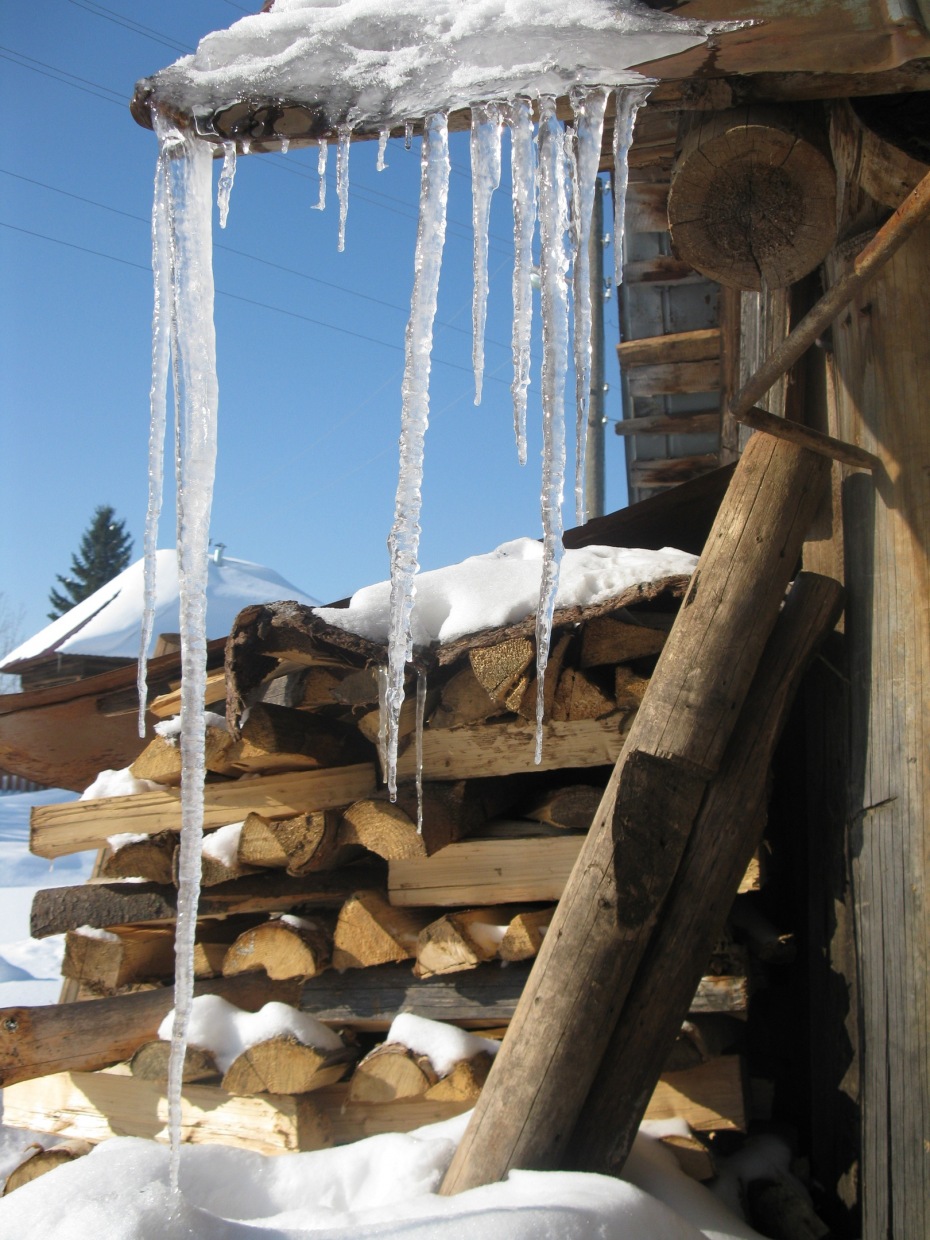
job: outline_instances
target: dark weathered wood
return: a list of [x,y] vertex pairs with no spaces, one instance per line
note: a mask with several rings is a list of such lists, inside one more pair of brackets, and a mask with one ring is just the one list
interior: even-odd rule
[[590,520],[586,524],[564,531],[563,542],[567,548],[601,545],[658,549],[667,546],[674,546],[694,554],[700,554],[732,475],[735,462],[681,484],[666,494],[653,496],[613,513]]
[[639,365],[631,368],[627,375],[630,394],[634,398],[658,395],[670,395],[714,392],[719,388],[720,382],[719,358],[710,360],[673,362],[665,364]]
[[[158,1027],[175,1002],[173,986],[114,997],[40,1007],[14,1007],[0,1011],[0,1084],[6,1085],[64,1071],[94,1071],[129,1059],[142,1044],[156,1038]],[[294,1002],[300,990],[296,983],[275,983],[257,974],[228,979],[213,979],[195,984],[195,994],[218,994],[244,1010],[256,1011],[269,1001]]]
[[922,224],[930,211],[930,173],[927,174],[907,197],[782,343],[765,361],[735,397],[730,406],[734,416],[754,406],[831,324]]
[[834,625],[842,607],[842,588],[830,578],[800,575],[773,632],[717,777],[710,784],[663,911],[643,958],[568,1148],[574,1167],[616,1172],[625,1161],[646,1105],[667,1060],[710,951],[721,932],[741,876],[760,841],[764,827],[768,769],[775,743],[812,651]]
[[544,1168],[558,1165],[682,856],[707,783],[721,766],[732,730],[754,676],[819,496],[827,462],[789,444],[761,441],[742,457],[634,723],[476,1110],[449,1169],[441,1191],[449,1194],[500,1178],[512,1166]]
[[634,485],[641,487],[676,487],[714,469],[718,463],[716,453],[708,453],[694,456],[653,459],[640,459],[631,466],[630,475]]
[[[148,883],[87,883],[76,887],[38,890],[33,899],[30,927],[32,936],[39,938],[88,925],[103,928],[141,923],[173,922],[177,916],[177,888]],[[250,877],[208,889],[202,893],[198,908],[201,917],[218,917],[244,913],[286,912],[298,905],[336,909],[358,886],[383,882],[384,868],[377,865],[353,865],[334,872],[313,873],[297,878],[274,872]]]
[[[930,357],[925,326],[930,319],[930,221],[925,219],[834,325],[839,436],[859,442],[884,460],[884,476],[850,476],[843,484],[850,703],[849,837],[852,860],[854,939],[859,957],[862,1142],[862,1236],[921,1236],[930,1234],[930,1161],[925,1143],[930,1126],[930,924],[927,895],[930,872],[930,628],[927,551],[930,546],[930,506],[927,501],[927,471],[930,460]],[[846,249],[832,256],[827,267],[831,290],[846,290],[868,253],[874,255],[886,225],[855,260]],[[924,208],[930,207],[930,174],[921,182]]]
[[814,452],[852,467],[870,470],[881,469],[882,465],[878,457],[856,445],[847,443],[801,424],[778,416],[758,407],[753,407],[737,415],[737,420],[755,430],[761,431],[803,446]]
[[673,169],[668,204],[669,227],[675,252],[713,281],[745,289],[778,288],[792,284],[820,263],[832,245],[836,229],[835,176],[821,119],[819,128],[813,116],[783,108],[743,108],[725,112],[687,114],[680,152]]

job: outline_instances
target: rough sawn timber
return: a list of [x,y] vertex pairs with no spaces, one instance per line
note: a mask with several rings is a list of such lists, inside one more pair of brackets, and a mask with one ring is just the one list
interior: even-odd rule
[[707,784],[720,767],[729,738],[779,610],[829,469],[825,460],[789,444],[756,435],[742,457],[583,848],[485,1088],[444,1180],[442,1191],[449,1194],[500,1179],[511,1167],[546,1168],[558,1166],[617,1020],[661,906],[673,880]]

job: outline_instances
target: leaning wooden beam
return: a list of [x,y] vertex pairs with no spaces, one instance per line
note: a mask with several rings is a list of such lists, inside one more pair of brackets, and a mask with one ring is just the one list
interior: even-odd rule
[[930,173],[927,174],[862,250],[851,267],[815,304],[742,388],[731,403],[731,411],[736,418],[755,405],[830,325],[864,285],[880,270],[915,231],[930,212]]
[[[277,819],[306,812],[341,807],[376,790],[375,768],[370,762],[325,769],[302,771],[206,785],[204,791],[204,824],[207,828],[230,824],[253,812]],[[154,834],[166,830],[181,831],[180,789],[157,791],[33,808],[31,819],[30,852],[51,859],[62,855],[101,847],[110,835],[118,833]]]
[[798,579],[775,628],[737,726],[718,778],[712,782],[690,837],[672,889],[628,995],[602,1065],[567,1148],[572,1165],[589,1170],[619,1172],[629,1152],[644,1110],[688,1011],[694,987],[706,963],[707,955],[720,933],[733,900],[736,885],[763,833],[769,764],[778,737],[811,652],[836,623],[842,606],[842,587],[831,579],[803,573]]
[[615,1025],[664,898],[674,878],[707,783],[718,770],[782,600],[829,468],[825,460],[792,445],[760,436],[750,442],[737,468],[643,701],[483,1093],[446,1176],[442,1192],[451,1193],[500,1179],[510,1167],[545,1168],[558,1165]]
[[736,415],[736,420],[750,427],[796,443],[828,458],[852,467],[873,470],[882,467],[879,458],[864,449],[760,408],[754,406]]
[[[175,921],[177,914],[177,888],[150,883],[104,883],[90,882],[75,887],[42,889],[36,892],[32,904],[30,930],[33,937],[41,938],[87,925],[102,928]],[[198,909],[200,917],[226,917],[236,914],[256,914],[286,912],[296,907],[337,908],[360,886],[379,886],[384,880],[383,865],[352,865],[333,871],[316,872],[299,877],[288,876],[279,871],[270,871],[207,889],[201,894]]]
[[[119,996],[37,1007],[13,1007],[0,1011],[0,1086],[64,1071],[92,1071],[128,1060],[141,1045],[156,1038],[159,1025],[175,1003],[173,986]],[[245,1010],[256,1011],[269,1001],[294,1002],[300,990],[297,983],[272,982],[262,975],[252,974],[228,979],[218,978],[196,984],[195,994],[217,994]]]

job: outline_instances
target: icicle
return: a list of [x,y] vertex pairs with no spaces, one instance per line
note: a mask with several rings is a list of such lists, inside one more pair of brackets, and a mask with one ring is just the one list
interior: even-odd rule
[[492,103],[485,106],[473,106],[471,114],[471,129],[470,142],[473,204],[472,211],[474,237],[473,254],[473,344],[472,355],[475,383],[475,405],[481,402],[484,368],[484,344],[488,291],[488,239],[491,199],[500,183],[501,171],[501,143],[502,121],[499,107]]
[[393,527],[388,541],[391,561],[391,579],[388,705],[388,788],[392,800],[396,795],[396,770],[399,716],[403,701],[405,664],[412,649],[411,624],[419,539],[424,440],[428,422],[432,336],[445,234],[450,166],[446,115],[437,113],[427,117],[422,144],[420,201],[410,318],[406,329],[399,472]]
[[417,813],[417,833],[422,836],[423,830],[423,735],[425,720],[427,681],[426,673],[422,669],[418,669],[417,680],[416,713],[415,734]]
[[386,152],[388,141],[390,137],[390,127],[384,126],[379,131],[378,148],[377,155],[376,170],[380,172],[384,171],[388,166],[385,161]]
[[152,216],[152,256],[154,287],[152,335],[152,376],[150,390],[150,426],[148,450],[148,496],[143,545],[143,608],[137,676],[139,737],[144,738],[146,732],[147,676],[148,649],[153,634],[156,590],[156,549],[163,496],[165,435],[167,418],[166,399],[171,353],[172,323],[172,249],[168,217],[168,158],[166,150],[160,145],[155,177]]
[[290,141],[289,137],[283,137],[281,140],[281,153],[285,155],[289,152]]
[[351,131],[349,125],[340,125],[338,128],[336,184],[339,209],[338,251],[343,253],[345,246],[345,232],[348,207],[349,183],[349,157],[350,135]]
[[404,141],[405,149],[409,151],[411,149],[413,132],[413,122],[409,119],[405,121],[404,132]]
[[619,290],[622,283],[623,254],[625,233],[625,210],[628,179],[628,158],[637,112],[645,102],[652,88],[651,84],[645,87],[637,86],[618,89],[615,93],[615,112],[613,143],[614,175],[613,189],[614,195],[614,241],[615,287]]
[[585,498],[585,460],[590,387],[592,318],[590,279],[590,235],[603,133],[603,128],[608,92],[602,88],[573,90],[572,99],[575,122],[576,146],[573,174],[573,336],[576,400],[575,504],[577,524],[584,524],[587,516]]
[[388,673],[388,666],[379,666],[377,674],[379,711],[379,722],[377,744],[380,765],[383,773],[387,773],[387,720],[388,716],[387,705]]
[[541,762],[544,706],[544,679],[548,658],[553,612],[558,583],[562,528],[561,515],[565,462],[564,391],[568,356],[568,306],[567,283],[568,259],[565,248],[568,214],[564,146],[561,124],[557,121],[554,97],[540,98],[539,161],[540,274],[543,330],[543,353],[541,387],[543,415],[543,467],[541,497],[543,532],[543,561],[536,624],[537,669],[536,762]]
[[319,184],[318,201],[313,205],[313,209],[324,210],[326,201],[326,174],[328,151],[328,144],[325,138],[320,138],[318,142],[318,172]]
[[512,289],[514,312],[512,340],[514,375],[511,387],[513,403],[515,436],[520,464],[525,466],[527,457],[526,430],[527,389],[530,382],[530,364],[533,294],[532,280],[533,262],[532,250],[536,219],[536,161],[531,102],[520,97],[511,104],[511,151],[515,254]]
[[175,1006],[168,1084],[172,1187],[177,1192],[180,1136],[180,1095],[186,1039],[193,996],[193,958],[200,880],[203,813],[204,753],[203,707],[206,681],[206,592],[208,568],[209,525],[215,465],[217,396],[211,255],[212,150],[207,143],[184,137],[156,117],[156,125],[162,153],[171,152],[168,175],[168,217],[174,251],[172,298],[175,324],[174,353],[179,481],[178,494],[178,556],[180,599],[181,665],[181,831],[176,936]]
[[223,142],[224,158],[218,183],[217,200],[220,228],[226,228],[229,209],[230,197],[235,177],[236,167],[236,153],[235,144],[231,142]]

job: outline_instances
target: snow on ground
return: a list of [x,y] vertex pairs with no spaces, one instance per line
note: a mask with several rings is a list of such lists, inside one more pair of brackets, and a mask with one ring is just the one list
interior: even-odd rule
[[[87,1156],[27,1184],[0,1202],[0,1235],[42,1236],[46,1240],[179,1240],[192,1236],[200,1240],[300,1240],[312,1236],[316,1240],[594,1240],[757,1240],[758,1234],[724,1207],[710,1192],[681,1174],[673,1156],[650,1137],[640,1136],[625,1180],[580,1173],[512,1172],[507,1181],[446,1198],[436,1193],[468,1115],[409,1134],[380,1135],[334,1150],[270,1157],[220,1146],[186,1146],[182,1149],[179,1198],[172,1197],[168,1179],[169,1150],[155,1143],[122,1137],[103,1143]],[[0,1130],[0,1161],[10,1157],[10,1130]]]
[[[539,541],[526,537],[509,541],[490,552],[470,557],[459,563],[419,574],[416,578],[412,631],[415,645],[452,641],[470,633],[517,622],[537,611],[544,548]],[[647,550],[598,546],[564,550],[555,607],[596,605],[635,585],[675,575],[692,575],[698,557],[675,549]],[[356,591],[347,608],[316,608],[314,612],[329,623],[383,644],[389,638],[391,582],[385,581]]]
[[38,792],[0,796],[0,1008],[21,1005],[38,1005],[56,1002],[61,988],[60,967],[63,950],[63,935],[36,941],[29,936],[29,916],[34,893],[41,888],[78,884],[89,878],[95,853],[82,853],[62,857],[53,863],[28,853],[29,811],[33,805],[53,804],[73,800],[75,793],[56,789]]

